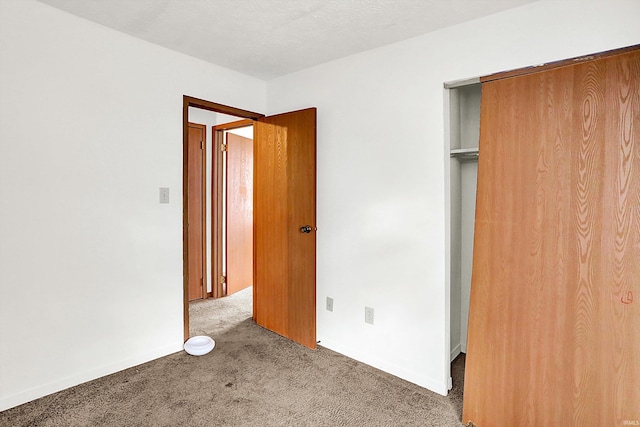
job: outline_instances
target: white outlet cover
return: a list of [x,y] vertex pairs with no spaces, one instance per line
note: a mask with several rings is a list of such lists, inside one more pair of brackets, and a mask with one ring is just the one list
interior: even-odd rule
[[365,307],[365,323],[374,325],[374,309],[370,307]]

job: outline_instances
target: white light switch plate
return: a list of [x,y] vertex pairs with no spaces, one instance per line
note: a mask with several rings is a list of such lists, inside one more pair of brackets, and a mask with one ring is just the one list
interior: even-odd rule
[[160,187],[159,192],[159,202],[162,204],[168,204],[169,202],[169,188],[165,187]]

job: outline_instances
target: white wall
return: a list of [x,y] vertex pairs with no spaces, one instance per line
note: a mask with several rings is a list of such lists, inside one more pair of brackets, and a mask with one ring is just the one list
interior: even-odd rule
[[[557,1],[549,0],[535,3],[368,52],[352,56],[270,81],[268,85],[268,114],[312,106],[318,106],[318,262],[317,285],[318,337],[320,344],[444,394],[449,376],[449,335],[447,245],[445,199],[445,178],[449,173],[448,147],[444,146],[444,93],[442,83],[640,43],[640,1]],[[364,323],[364,306],[375,308],[375,325]],[[334,312],[324,310],[326,295],[334,298]]]
[[[0,261],[0,410],[67,387],[180,350],[183,342],[182,207],[182,95],[189,95],[254,111],[266,110],[266,86],[264,82],[185,56],[105,28],[30,0],[0,0]],[[159,204],[158,187],[169,187],[171,202],[167,206]]]
[[[465,162],[460,165],[461,205],[460,228],[460,267],[461,271],[460,278],[460,293],[459,320],[458,324],[460,328],[459,339],[459,347],[461,352],[466,353],[466,349],[468,334],[468,325],[472,271],[475,213],[477,186],[478,161]],[[452,319],[451,329],[454,325],[454,320]]]
[[254,130],[253,126],[248,126],[246,127],[238,128],[230,130],[227,132],[241,136],[246,138],[253,139],[253,132]]

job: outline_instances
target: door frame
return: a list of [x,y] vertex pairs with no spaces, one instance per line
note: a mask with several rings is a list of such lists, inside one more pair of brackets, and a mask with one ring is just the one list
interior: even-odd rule
[[[213,249],[211,254],[212,276],[212,297],[216,299],[227,295],[224,285],[227,279],[223,275],[223,271],[227,271],[225,265],[223,270],[223,261],[222,257],[223,245],[223,235],[226,231],[223,227],[223,213],[226,208],[223,203],[224,182],[223,175],[223,157],[221,147],[224,143],[224,132],[230,130],[236,129],[244,127],[253,126],[255,120],[249,119],[243,119],[219,125],[212,126],[212,137],[213,151],[211,200],[212,200],[212,230],[211,242]],[[224,250],[226,254],[226,248]]]
[[[223,114],[235,116],[254,121],[264,116],[264,114],[258,113],[229,106],[185,95],[183,95],[183,178],[182,186],[183,198],[183,334],[185,343],[190,338],[189,326],[188,262],[189,258],[187,225],[188,223],[188,159],[188,113],[189,107],[199,108]],[[218,224],[214,223],[211,228],[212,237],[212,242],[216,242],[213,238],[217,238],[218,228]],[[212,193],[217,187],[217,185],[222,185],[222,181],[212,183]],[[214,162],[212,170],[217,171],[221,174],[221,169]],[[223,157],[218,155],[220,163]],[[214,171],[213,175],[214,179],[216,175]],[[212,277],[216,278],[212,271]],[[211,267],[216,267],[214,263]],[[212,284],[212,292],[214,288]]]

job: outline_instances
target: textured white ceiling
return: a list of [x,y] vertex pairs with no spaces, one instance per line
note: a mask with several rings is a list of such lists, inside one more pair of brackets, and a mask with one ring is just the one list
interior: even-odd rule
[[357,53],[532,2],[533,0],[38,0],[62,10],[162,46],[265,80]]

